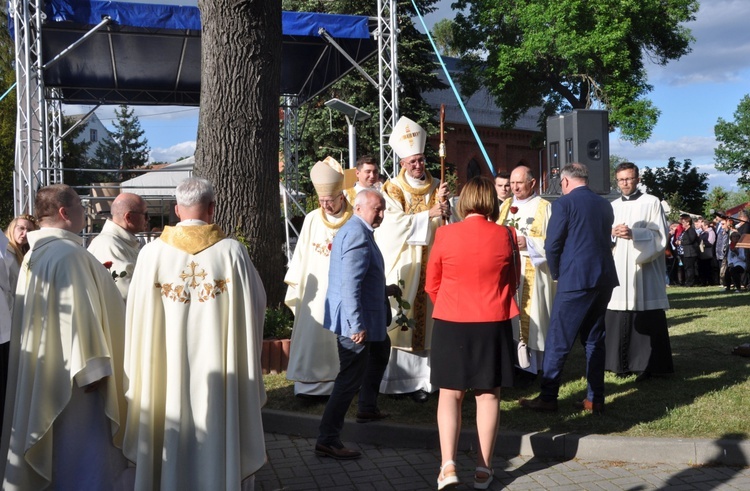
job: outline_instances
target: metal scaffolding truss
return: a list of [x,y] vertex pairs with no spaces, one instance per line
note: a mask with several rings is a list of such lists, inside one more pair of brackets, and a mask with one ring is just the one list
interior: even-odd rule
[[12,19],[15,37],[16,79],[17,83],[17,103],[16,152],[14,180],[14,210],[16,215],[25,212],[33,213],[33,197],[36,189],[51,181],[41,173],[40,165],[46,160],[47,136],[47,116],[43,82],[41,78],[41,28],[44,18],[44,14],[36,2],[13,0],[9,6]]
[[[377,4],[378,12],[378,28],[376,32],[378,44],[379,123],[381,172],[395,177],[397,173],[396,161],[393,150],[387,143],[399,116],[398,95],[400,84],[398,76],[397,49],[398,37],[396,0],[378,0]],[[391,163],[392,174],[387,171],[387,166]]]
[[[43,46],[50,46],[42,37],[46,19],[44,0],[10,0],[9,7],[15,45],[17,84],[17,131],[14,182],[14,210],[16,214],[34,212],[34,196],[39,187],[62,182],[62,102],[71,102],[71,97],[78,103],[86,103],[81,95],[89,94],[90,104],[122,104],[126,96],[134,104],[159,104],[198,105],[193,87],[189,99],[150,100],[154,97],[133,97],[134,91],[119,88],[63,85],[60,89],[52,83],[45,84],[45,73],[55,73],[54,80],[61,72],[58,63],[91,37],[120,33],[120,27],[113,24],[109,16],[102,16],[101,21],[87,31],[65,34],[69,40],[66,45],[57,46],[47,61],[43,59]],[[380,148],[381,170],[386,173],[389,166],[393,168],[393,152],[386,143],[398,116],[398,93],[396,0],[377,0],[378,17],[370,19],[371,37],[377,38]],[[282,106],[284,117],[282,137],[287,187],[293,197],[299,190],[298,161],[299,126],[298,121],[299,107],[316,94],[324,90],[333,82],[311,74],[305,83],[311,82],[307,92],[289,95],[284,92]],[[373,84],[375,80],[365,73],[360,64],[367,59],[364,49],[352,44],[343,47],[321,28],[319,35],[329,45],[325,55],[321,53],[314,64],[320,67],[339,66],[342,62],[332,56],[342,57]],[[290,46],[301,44],[299,38],[291,37]]]

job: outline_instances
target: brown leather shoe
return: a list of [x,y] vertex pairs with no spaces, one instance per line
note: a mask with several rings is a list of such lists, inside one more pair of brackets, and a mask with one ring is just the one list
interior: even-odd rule
[[530,409],[535,411],[544,412],[556,412],[558,409],[558,404],[557,400],[548,401],[541,399],[541,396],[531,399],[522,398],[518,401],[520,406],[526,409]]
[[391,415],[389,413],[385,413],[378,410],[374,412],[357,412],[356,417],[356,423],[366,423],[374,421],[379,421],[383,419],[387,418]]
[[328,457],[339,460],[349,460],[361,458],[361,452],[343,447],[337,448],[332,446],[328,446],[320,444],[316,444],[315,449],[315,454],[319,456]]
[[587,399],[583,399],[585,400],[575,402],[573,404],[576,409],[596,414],[602,414],[604,411],[604,403],[594,403]]

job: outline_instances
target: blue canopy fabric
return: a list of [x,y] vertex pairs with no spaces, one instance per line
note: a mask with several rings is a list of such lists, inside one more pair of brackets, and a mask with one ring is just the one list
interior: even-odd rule
[[[100,22],[105,14],[115,21],[99,31],[44,71],[45,87],[57,88],[63,102],[72,104],[199,105],[201,69],[200,12],[197,7],[93,0],[50,0],[46,5],[47,20],[42,29],[42,51],[45,62],[51,60]],[[370,35],[370,20],[363,16],[292,12],[282,12],[282,53],[281,94],[298,96],[300,105],[321,92],[352,69],[352,64],[317,33],[321,27],[359,64],[377,52],[377,44]]]

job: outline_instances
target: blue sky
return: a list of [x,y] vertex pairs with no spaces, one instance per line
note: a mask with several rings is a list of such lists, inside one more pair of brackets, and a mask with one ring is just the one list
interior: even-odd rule
[[[716,143],[713,130],[718,118],[734,120],[733,114],[743,96],[750,93],[750,29],[746,26],[750,15],[750,0],[703,0],[695,21],[688,24],[696,39],[691,53],[665,67],[648,66],[649,82],[655,87],[649,97],[662,112],[651,138],[646,144],[636,146],[620,140],[617,133],[610,135],[610,152],[636,162],[639,166],[660,167],[666,165],[670,156],[679,160],[690,159],[700,171],[708,173],[710,187],[719,185],[729,190],[736,189],[736,177],[716,171],[713,166]],[[192,154],[195,147],[198,117],[198,109],[181,107],[135,107],[151,149],[151,159],[158,161],[172,161]],[[429,27],[442,18],[453,18],[454,14],[450,7],[454,0],[440,0],[436,5],[439,9],[425,18]],[[96,113],[110,128],[114,107],[102,107]],[[64,108],[67,115],[85,111],[79,105]]]

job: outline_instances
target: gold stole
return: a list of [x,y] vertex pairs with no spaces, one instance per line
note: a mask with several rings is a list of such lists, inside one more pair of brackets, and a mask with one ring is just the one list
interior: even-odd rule
[[[425,198],[433,187],[433,179],[429,172],[425,169],[425,185],[418,188],[411,187],[404,178],[406,169],[402,168],[397,178],[399,185],[387,181],[383,186],[383,193],[387,194],[400,204],[405,214],[415,214],[428,210],[437,203],[437,192],[433,192],[429,199]],[[412,336],[412,350],[421,351],[425,349],[425,341],[427,309],[425,287],[427,261],[429,248],[421,245],[422,251],[422,257],[420,271],[419,283],[414,301],[411,310],[412,317],[415,321]],[[410,199],[407,203],[404,191],[410,193]]]
[[[519,330],[519,341],[528,342],[531,305],[531,297],[535,279],[535,268],[529,256],[526,256],[523,266],[523,272],[524,282],[520,301]],[[542,227],[544,216],[546,200],[540,198],[536,211],[534,219],[531,226],[528,231],[528,237],[543,238]],[[499,218],[497,224],[504,224],[509,214],[513,199],[506,199],[501,205]]]

